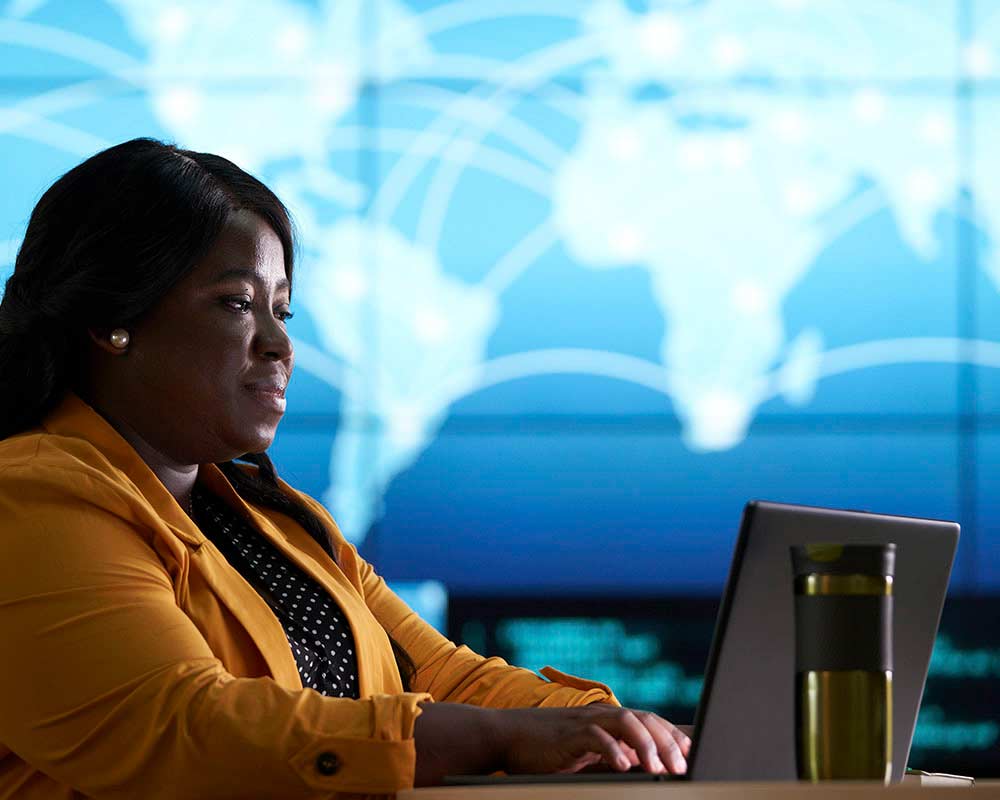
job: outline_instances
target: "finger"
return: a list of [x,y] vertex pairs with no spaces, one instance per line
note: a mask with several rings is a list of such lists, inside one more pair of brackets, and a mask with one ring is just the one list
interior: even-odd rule
[[681,747],[682,752],[686,758],[689,756],[692,744],[692,740],[690,734],[683,730],[681,726],[673,725],[668,722],[668,723],[673,729],[674,738],[677,740]]
[[682,754],[686,757],[689,755],[692,742],[690,734],[693,726],[687,726],[677,725],[654,714],[652,714],[659,722],[665,726],[680,746]]
[[602,727],[614,733],[627,745],[633,748],[639,760],[639,764],[648,772],[659,773],[665,772],[666,768],[659,755],[659,744],[644,723],[637,717],[635,712],[628,709],[617,709],[614,714],[601,721]]
[[637,766],[640,762],[638,756],[633,748],[623,741],[619,739],[618,744],[629,760],[631,766]]
[[577,758],[570,764],[555,771],[559,773],[575,773],[595,764],[602,762],[603,758],[600,753],[592,752],[587,752]]
[[634,712],[636,717],[646,728],[655,742],[657,750],[662,761],[669,765],[670,771],[675,774],[683,774],[686,770],[687,766],[685,757],[690,747],[690,740],[672,724],[657,715],[650,712]]
[[596,723],[592,723],[588,728],[588,732],[592,738],[595,747],[593,749],[601,753],[605,761],[614,769],[621,771],[627,771],[632,766],[630,760],[623,750],[617,739]]

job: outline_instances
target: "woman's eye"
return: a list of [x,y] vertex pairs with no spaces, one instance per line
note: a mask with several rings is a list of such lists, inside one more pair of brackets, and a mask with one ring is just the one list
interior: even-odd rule
[[294,312],[287,309],[280,309],[275,311],[275,316],[278,320],[282,322],[286,322],[294,317]]
[[253,302],[248,298],[244,297],[231,297],[224,300],[224,304],[232,310],[242,313],[250,311]]

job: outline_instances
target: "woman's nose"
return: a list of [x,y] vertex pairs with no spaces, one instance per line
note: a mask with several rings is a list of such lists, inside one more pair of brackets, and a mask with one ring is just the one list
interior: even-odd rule
[[256,336],[256,351],[261,357],[271,360],[289,360],[293,354],[293,345],[283,323],[269,315],[259,323]]

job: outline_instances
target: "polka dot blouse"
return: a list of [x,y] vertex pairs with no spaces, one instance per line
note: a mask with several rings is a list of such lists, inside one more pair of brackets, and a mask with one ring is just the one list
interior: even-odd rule
[[192,498],[193,517],[203,532],[266,601],[281,623],[295,659],[302,684],[327,696],[359,698],[355,644],[351,630],[339,607],[321,586],[285,557],[281,551],[257,531],[230,506],[197,485]]

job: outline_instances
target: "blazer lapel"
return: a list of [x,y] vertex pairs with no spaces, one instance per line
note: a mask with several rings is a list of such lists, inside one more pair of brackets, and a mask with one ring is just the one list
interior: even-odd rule
[[197,569],[220,602],[225,605],[244,628],[259,650],[272,676],[279,685],[289,689],[301,689],[302,685],[295,660],[280,622],[260,595],[228,562],[220,551],[206,539],[201,546],[191,551],[192,568]]
[[[163,540],[152,542],[175,581],[178,602],[196,616],[199,611],[197,598],[189,595],[187,569],[178,541],[188,551],[190,566],[198,570],[211,590],[246,630],[260,652],[271,674],[279,685],[292,689],[302,688],[297,666],[280,622],[260,596],[204,535],[135,450],[107,421],[75,394],[70,393],[42,425],[51,433],[80,438],[99,450],[106,459],[113,477],[138,494],[151,508],[152,532]],[[235,494],[216,466],[209,464],[199,466],[199,476],[206,474],[214,486],[220,480]]]
[[[377,645],[378,637],[386,634],[376,622],[373,627],[371,613],[355,588],[341,571],[325,569],[316,558],[310,556],[303,547],[293,545],[280,527],[243,500],[215,465],[207,464],[201,467],[200,480],[213,492],[236,508],[289,560],[326,590],[339,606],[354,638],[359,680],[359,692],[362,697],[386,691]],[[282,646],[290,655],[290,648],[282,633]],[[321,547],[310,538],[306,546],[313,545],[318,552]],[[391,648],[386,637],[385,648]],[[277,621],[268,607],[268,614]]]

